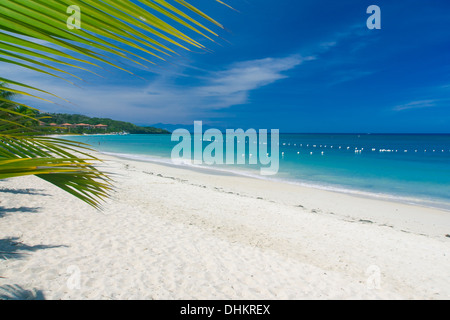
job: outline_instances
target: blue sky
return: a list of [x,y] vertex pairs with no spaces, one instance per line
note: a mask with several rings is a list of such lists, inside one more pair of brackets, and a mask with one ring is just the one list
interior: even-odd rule
[[[192,124],[195,119],[219,128],[256,128],[279,129],[283,132],[389,132],[450,133],[450,2],[438,0],[405,1],[395,0],[312,1],[288,0],[227,0],[239,13],[208,0],[190,1],[221,22],[228,30],[219,34],[228,41],[219,41],[220,45],[203,41],[214,53],[182,52],[183,59],[161,65],[157,74],[141,69],[133,69],[147,81],[111,69],[100,78],[83,75],[89,83],[77,83],[78,87],[25,71],[2,66],[2,74],[14,73],[15,77],[68,98],[72,104],[62,102],[58,105],[38,104],[41,109],[54,112],[80,113],[85,115],[109,117],[145,125],[157,123]],[[368,5],[377,4],[381,9],[381,30],[369,30],[366,25]]]

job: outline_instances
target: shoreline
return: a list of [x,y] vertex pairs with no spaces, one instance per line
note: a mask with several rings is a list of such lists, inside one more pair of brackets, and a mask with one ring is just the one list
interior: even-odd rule
[[450,204],[441,202],[436,199],[424,199],[392,194],[372,192],[343,186],[332,186],[324,184],[320,184],[320,182],[306,182],[276,178],[264,177],[256,173],[250,173],[243,170],[230,170],[214,167],[208,167],[203,165],[177,164],[172,163],[170,159],[148,155],[140,154],[123,154],[121,153],[97,151],[100,154],[126,160],[142,162],[148,162],[174,168],[178,168],[215,175],[220,175],[240,177],[244,177],[252,179],[256,179],[265,181],[281,183],[331,192],[343,194],[370,199],[377,200],[386,201],[427,208],[441,210],[450,213]]
[[[274,201],[296,206],[300,205],[311,210],[328,211],[343,218],[349,218],[371,221],[383,225],[393,225],[398,224],[398,229],[406,229],[411,228],[410,232],[422,233],[425,226],[427,235],[440,236],[450,233],[450,214],[447,209],[417,205],[393,200],[331,190],[282,181],[267,179],[262,179],[252,176],[247,176],[236,173],[224,171],[222,175],[220,170],[192,166],[181,166],[173,164],[128,159],[100,152],[95,152],[117,161],[124,161],[133,164],[141,164],[140,168],[145,168],[146,164],[150,164],[169,177],[175,169],[179,176],[187,176],[183,171],[190,171],[194,175],[187,175],[191,180],[194,176],[198,184],[208,184],[213,188],[221,187],[233,189],[234,193],[243,194],[253,192],[251,196],[258,197],[257,193],[265,195],[269,201]],[[383,208],[389,208],[388,212],[380,213],[370,209],[368,214],[360,213],[356,210],[346,210],[347,203],[355,203],[366,208],[382,204]],[[334,204],[344,203],[345,211],[350,211],[355,216],[351,217],[346,213],[340,214],[327,204],[322,201],[329,198],[335,199]],[[292,194],[300,194],[307,195],[310,199],[293,199]],[[417,219],[416,226],[404,219]],[[296,202],[303,202],[309,204],[306,206]],[[287,191],[291,195],[284,195]]]
[[[282,183],[234,176],[214,175],[180,168],[101,155],[107,161],[100,166],[114,175],[116,190],[100,212],[37,177],[23,177],[0,182],[0,277],[0,298],[7,287],[16,285],[28,292],[26,298],[37,298],[39,292],[47,299],[403,299],[450,299],[450,258],[449,251],[450,215],[440,210],[365,198]],[[80,288],[69,286],[74,276],[73,270],[79,270]],[[368,283],[372,276],[377,276],[381,286],[372,289]]]
[[[446,198],[421,195],[412,193],[397,193],[386,190],[371,190],[358,186],[344,185],[329,183],[321,181],[310,181],[298,179],[290,179],[287,177],[282,178],[278,177],[261,176],[256,169],[253,173],[251,168],[229,167],[223,167],[202,165],[186,164],[176,164],[172,163],[170,158],[145,154],[139,154],[102,151],[96,150],[98,153],[120,158],[126,160],[155,163],[172,167],[177,167],[204,172],[216,175],[218,174],[240,176],[263,180],[272,181],[333,192],[352,195],[356,197],[361,197],[379,200],[396,202],[405,204],[446,211],[450,213],[450,202],[446,201]],[[342,134],[345,135],[355,135],[353,134]],[[297,134],[302,136],[302,133]],[[328,133],[323,134],[328,136]],[[58,135],[53,136],[58,138]]]

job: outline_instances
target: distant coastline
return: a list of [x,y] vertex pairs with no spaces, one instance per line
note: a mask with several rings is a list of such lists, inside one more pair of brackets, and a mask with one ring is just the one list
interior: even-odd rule
[[168,134],[171,132],[161,128],[138,126],[129,122],[114,120],[107,118],[90,117],[82,115],[57,113],[42,113],[37,116],[39,120],[39,131],[43,131],[47,134],[56,134],[60,135],[73,134],[150,134]]

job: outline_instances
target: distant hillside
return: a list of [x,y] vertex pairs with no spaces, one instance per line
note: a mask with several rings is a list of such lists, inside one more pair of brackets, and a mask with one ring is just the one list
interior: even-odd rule
[[[171,132],[160,128],[137,126],[131,123],[127,122],[114,120],[107,118],[88,117],[88,116],[73,114],[51,113],[42,113],[37,116],[39,117],[51,117],[42,119],[41,127],[46,127],[44,131],[52,131],[65,133],[102,133],[125,132],[132,134],[167,134]],[[91,126],[75,126],[78,124],[85,124]],[[64,124],[69,124],[73,126],[61,126]],[[105,125],[98,127],[93,127],[97,125]]]

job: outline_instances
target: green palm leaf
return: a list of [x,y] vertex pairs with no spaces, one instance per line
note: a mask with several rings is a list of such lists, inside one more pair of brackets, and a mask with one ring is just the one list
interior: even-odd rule
[[99,208],[102,199],[109,196],[112,186],[110,177],[96,168],[95,164],[101,163],[99,159],[89,154],[90,149],[85,145],[62,139],[42,136],[40,132],[33,127],[39,121],[34,115],[35,110],[24,105],[18,106],[10,99],[12,94],[8,91],[1,90],[5,88],[4,84],[0,86],[0,96],[6,96],[0,100],[0,179],[10,178],[29,175],[35,175],[55,185],[95,207]]
[[[130,1],[116,0],[32,0],[9,0],[0,2],[0,28],[10,33],[0,33],[0,48],[12,51],[18,54],[28,54],[14,45],[23,45],[30,48],[54,54],[60,58],[69,58],[66,52],[70,51],[79,55],[78,61],[91,64],[96,60],[123,70],[125,69],[110,61],[112,57],[127,59],[139,64],[132,56],[148,62],[146,54],[159,60],[176,52],[169,45],[189,50],[188,45],[199,48],[204,48],[204,46],[178,29],[185,28],[211,40],[203,31],[213,36],[217,34],[181,10],[189,11],[221,28],[220,24],[198,9],[183,0],[175,0],[182,8],[178,8],[164,0],[152,1],[139,0],[140,6]],[[81,8],[82,29],[78,30],[68,30],[66,9],[71,5],[75,5]],[[43,46],[39,44],[32,44],[25,36],[46,41],[53,46]],[[132,53],[127,47],[139,50],[141,54]],[[107,59],[104,54],[108,54],[111,58]],[[159,18],[162,14],[166,19]]]
[[[65,77],[82,79],[65,68],[74,68],[96,74],[92,69],[107,65],[134,74],[118,64],[118,60],[125,59],[143,67],[163,61],[168,57],[178,55],[177,50],[205,49],[207,48],[187,32],[210,41],[219,36],[206,23],[223,29],[222,25],[197,8],[183,0],[138,0],[134,1],[114,0],[8,0],[0,2],[0,62],[52,76],[73,83]],[[35,109],[25,104],[14,102],[13,96],[18,94],[51,102],[40,95],[46,94],[58,99],[54,94],[12,79],[0,78],[0,144],[0,179],[31,175],[35,175],[53,184],[93,206],[98,208],[104,198],[108,197],[112,188],[111,177],[97,168],[101,161],[90,154],[89,146],[62,139],[42,136],[37,124],[39,120],[34,117]],[[67,23],[69,16],[67,9],[71,6],[78,6],[81,10],[81,29],[69,29]],[[215,1],[229,7],[224,1]]]

